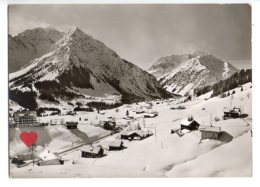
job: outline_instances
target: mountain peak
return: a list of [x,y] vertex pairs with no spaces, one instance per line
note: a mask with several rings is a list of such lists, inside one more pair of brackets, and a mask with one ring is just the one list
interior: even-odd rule
[[74,26],[70,29],[69,30],[66,35],[73,36],[87,35],[79,28],[80,27]]
[[196,57],[199,56],[207,56],[211,54],[201,50],[197,50],[193,52],[192,55]]

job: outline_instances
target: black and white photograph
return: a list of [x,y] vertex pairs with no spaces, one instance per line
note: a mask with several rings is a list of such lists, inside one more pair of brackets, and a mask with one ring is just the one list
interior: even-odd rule
[[132,178],[249,177],[253,176],[253,164],[252,147],[253,139],[252,116],[252,8],[249,3],[237,4],[99,4],[8,4],[8,146],[9,178]]

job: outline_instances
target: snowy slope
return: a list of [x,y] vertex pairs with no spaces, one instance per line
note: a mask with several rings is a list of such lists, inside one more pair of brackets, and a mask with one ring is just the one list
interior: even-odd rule
[[197,51],[192,54],[188,55],[179,55],[182,57],[181,60],[176,60],[176,58],[172,58],[166,57],[159,60],[147,71],[154,75],[155,75],[165,89],[170,92],[183,95],[188,92],[192,92],[194,88],[201,87],[208,85],[211,85],[219,81],[227,78],[238,70],[229,63],[221,60],[217,58],[210,54],[205,53],[200,51]]
[[[145,123],[147,127],[154,131],[156,125],[156,135],[143,140],[129,141],[125,140],[124,143],[127,148],[121,151],[107,151],[105,157],[99,158],[81,158],[79,150],[63,156],[68,162],[61,166],[34,167],[30,166],[23,168],[12,168],[10,172],[12,177],[243,177],[248,177],[252,176],[252,139],[250,131],[252,130],[252,89],[247,85],[245,91],[237,91],[234,95],[224,98],[215,97],[205,101],[204,99],[181,104],[186,106],[185,113],[181,110],[171,110],[167,102],[161,102],[161,104],[154,105],[153,109],[159,112],[158,117],[146,119]],[[213,125],[220,127],[223,132],[219,140],[204,140],[200,143],[200,131],[195,131],[188,133],[181,137],[176,134],[169,133],[171,129],[178,126],[181,119],[191,115],[202,125],[210,125],[210,113],[213,119],[217,116],[220,117],[220,121],[216,122],[212,120]],[[230,107],[230,101],[232,98],[232,106],[243,106],[243,113],[248,114],[247,120],[248,125],[242,119],[236,119],[222,120],[223,110],[224,107]],[[114,110],[107,111],[107,115],[115,116],[118,119],[125,115],[125,111],[133,109],[137,106],[133,104],[119,107],[119,113]],[[114,140],[119,135],[115,134],[104,139],[94,144],[106,147],[109,141]],[[135,113],[130,110],[130,115],[137,117]],[[74,160],[78,164],[71,164]],[[143,125],[142,119],[140,122]],[[205,110],[200,109],[205,108]]]
[[30,61],[43,55],[50,51],[52,45],[57,41],[62,38],[62,37],[64,33],[61,32],[51,27],[48,27],[44,28],[37,28],[29,30],[27,30],[15,36],[8,35],[8,50],[9,72],[13,72],[18,70],[30,62]]
[[[163,89],[155,78],[135,65],[119,57],[116,53],[101,42],[86,34],[80,29],[75,27],[65,34],[64,37],[52,46],[52,51],[36,59],[32,60],[30,64],[22,69],[9,75],[11,89],[15,89],[21,86],[26,86],[31,84],[35,85],[37,83],[55,82],[55,88],[48,87],[44,89],[44,92],[59,88],[72,91],[82,95],[92,95],[101,96],[107,94],[121,94],[124,100],[129,102],[129,100],[142,99],[162,98],[169,97],[169,94]],[[61,96],[65,92],[56,91],[59,93],[53,96],[57,97]],[[37,95],[41,94],[41,89]],[[56,94],[52,92],[51,94]]]

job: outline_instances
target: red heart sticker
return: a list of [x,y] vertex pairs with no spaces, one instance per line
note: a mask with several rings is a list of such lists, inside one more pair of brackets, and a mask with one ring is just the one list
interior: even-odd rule
[[26,147],[32,147],[32,146],[36,141],[38,137],[37,133],[33,131],[29,133],[27,132],[22,132],[20,136],[21,140],[28,146]]

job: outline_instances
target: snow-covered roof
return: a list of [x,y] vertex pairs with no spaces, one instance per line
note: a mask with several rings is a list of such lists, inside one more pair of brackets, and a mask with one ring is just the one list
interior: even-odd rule
[[120,147],[122,143],[122,141],[120,140],[116,140],[109,142],[109,144],[108,145],[112,147]]
[[180,124],[181,125],[188,126],[193,122],[196,120],[191,120],[185,119],[181,121]]
[[142,130],[138,130],[140,131],[135,131],[135,134],[136,132],[139,136],[143,137],[146,133]]
[[95,146],[97,147],[89,146],[83,146],[85,147],[81,148],[81,151],[92,153],[98,154],[99,152],[102,148],[101,146]]
[[128,136],[132,134],[134,132],[132,131],[121,131],[120,134],[123,135]]
[[121,135],[130,136],[130,135],[135,133],[140,136],[142,137],[147,134],[145,131],[141,130],[136,130],[134,131],[121,131],[120,135],[121,133]]
[[199,130],[202,131],[218,132],[222,131],[221,130],[221,128],[219,127],[213,126],[209,126],[201,125],[200,127],[199,125]]
[[38,155],[38,157],[44,161],[46,160],[50,160],[58,158],[57,155],[56,155],[48,150],[44,150],[43,152]]

